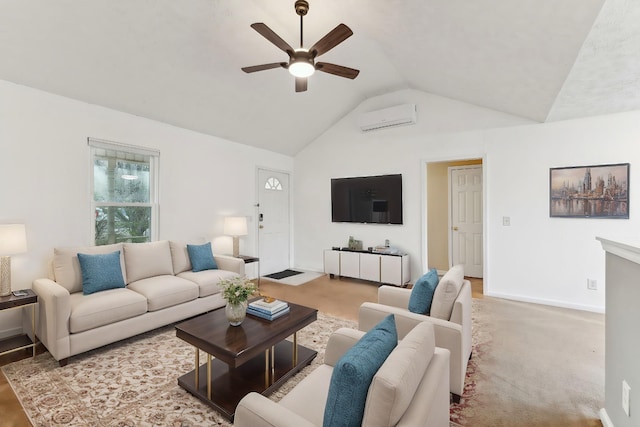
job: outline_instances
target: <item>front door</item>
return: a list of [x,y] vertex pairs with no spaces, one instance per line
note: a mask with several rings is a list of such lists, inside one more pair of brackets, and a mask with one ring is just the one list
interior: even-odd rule
[[258,192],[259,196],[258,209],[258,230],[260,267],[261,275],[265,275],[281,271],[289,268],[290,264],[290,197],[289,174],[265,169],[258,169]]
[[483,278],[483,218],[482,201],[483,197],[482,172],[482,165],[475,165],[471,166],[449,167],[451,194],[451,246],[451,265],[464,264],[465,276]]

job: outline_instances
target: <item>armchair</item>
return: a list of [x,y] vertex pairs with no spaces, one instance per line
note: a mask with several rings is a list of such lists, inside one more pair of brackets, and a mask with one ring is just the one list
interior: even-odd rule
[[[362,426],[404,426],[449,427],[449,350],[435,347],[432,325],[423,323],[399,342],[376,373],[367,393]],[[345,353],[363,336],[365,332],[342,328],[332,333],[326,348],[324,363],[308,375],[277,403],[257,393],[249,393],[239,403],[235,412],[234,427],[310,427],[323,425],[325,408],[334,367]]]
[[[390,314],[394,314],[395,316],[399,339],[401,339],[418,324],[422,322],[427,322],[433,325],[435,333],[435,346],[448,349],[451,353],[450,368],[450,389],[454,403],[458,403],[463,392],[467,366],[472,354],[471,338],[472,334],[471,301],[471,285],[469,281],[464,279],[463,274],[449,274],[457,267],[453,267],[441,280],[441,284],[445,280],[459,280],[461,284],[460,290],[454,301],[450,317],[445,320],[427,315],[412,313],[408,309],[411,290],[392,286],[381,286],[378,291],[378,303],[362,303],[359,312],[359,330],[368,331],[382,319]],[[439,302],[435,299],[442,297],[437,291],[434,295],[433,306]]]

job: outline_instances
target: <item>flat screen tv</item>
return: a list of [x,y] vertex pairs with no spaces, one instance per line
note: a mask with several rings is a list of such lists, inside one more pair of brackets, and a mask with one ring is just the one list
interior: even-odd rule
[[402,185],[402,174],[389,175],[343,178],[335,178],[331,180],[332,222],[378,223],[383,224],[403,224]]

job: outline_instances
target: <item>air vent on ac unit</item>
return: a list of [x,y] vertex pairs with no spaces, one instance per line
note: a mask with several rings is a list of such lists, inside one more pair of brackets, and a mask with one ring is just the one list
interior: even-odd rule
[[386,128],[414,124],[416,123],[416,104],[405,104],[365,113],[364,113],[359,117],[358,124],[362,131],[369,131]]

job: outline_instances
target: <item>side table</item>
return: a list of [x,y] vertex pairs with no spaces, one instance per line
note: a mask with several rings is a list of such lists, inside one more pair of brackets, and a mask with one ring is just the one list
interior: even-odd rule
[[260,268],[259,259],[258,257],[243,255],[237,255],[239,256],[235,257],[243,260],[245,264],[255,263],[257,262],[258,263],[257,268],[257,277],[258,287],[259,289],[260,281]]
[[16,308],[31,306],[31,317],[33,340],[26,334],[10,337],[0,340],[0,356],[24,349],[32,348],[34,358],[36,354],[36,347],[37,343],[35,317],[35,307],[38,301],[38,296],[30,289],[26,289],[27,295],[17,297],[12,294],[5,297],[0,297],[0,311]]

